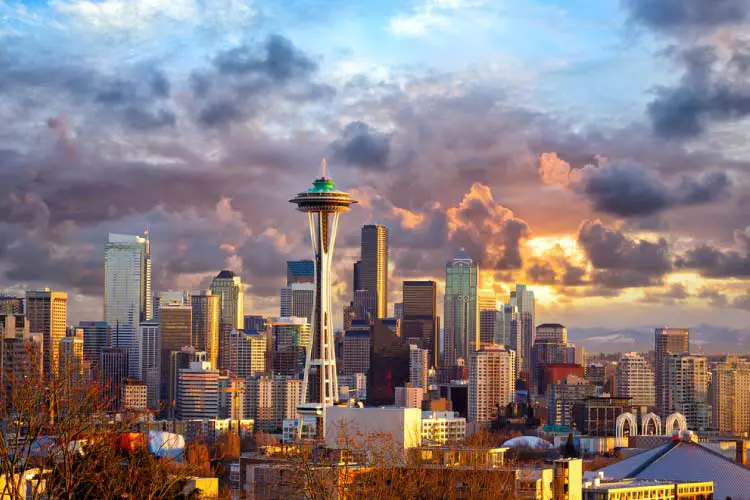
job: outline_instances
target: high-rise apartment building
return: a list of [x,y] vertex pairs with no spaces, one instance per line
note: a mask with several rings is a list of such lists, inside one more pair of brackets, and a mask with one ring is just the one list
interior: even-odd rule
[[585,404],[586,399],[597,395],[597,387],[593,385],[585,379],[572,374],[565,377],[557,383],[550,385],[547,392],[549,415],[549,423],[555,425],[564,425],[569,426],[573,424],[573,406]]
[[219,371],[212,368],[210,362],[192,362],[188,368],[180,369],[178,373],[177,392],[177,417],[182,420],[197,419],[216,419],[219,414]]
[[655,402],[659,415],[667,415],[669,404],[667,387],[664,382],[665,377],[664,368],[664,358],[671,354],[684,354],[689,353],[689,330],[686,328],[655,328],[655,353],[654,364],[655,386]]
[[295,260],[293,261],[287,261],[287,287],[295,283],[314,283],[314,260]]
[[405,408],[421,408],[424,397],[424,388],[410,384],[406,384],[405,386],[395,388],[395,402],[394,406]]
[[176,304],[160,304],[160,320],[159,331],[161,339],[161,397],[165,400],[170,401],[174,399],[170,394],[169,385],[170,375],[170,359],[172,351],[179,351],[186,346],[192,346],[192,307],[189,305]]
[[439,359],[439,329],[437,313],[437,285],[435,281],[404,281],[402,297],[402,321],[401,325],[402,335],[409,343],[415,343],[413,339],[417,339],[420,347],[429,351],[430,361],[430,366],[437,367]]
[[139,356],[136,337],[139,321],[152,319],[151,268],[150,243],[147,233],[145,237],[109,233],[105,248],[104,319],[111,327],[111,345],[128,350],[129,368],[129,376],[136,379],[140,377]]
[[469,357],[468,420],[482,425],[488,425],[495,416],[496,408],[505,406],[513,401],[515,390],[516,375],[515,370],[515,355],[513,351],[494,346],[495,347],[483,347],[476,351],[472,351]]
[[161,364],[162,353],[161,348],[160,320],[150,320],[141,322],[139,326],[139,331],[141,362],[141,375],[140,379],[146,384],[147,390],[147,404],[149,409],[156,409],[160,398]]
[[654,407],[655,401],[654,374],[647,362],[641,355],[635,352],[623,353],[618,363],[616,371],[617,389],[617,396],[631,398],[631,405],[635,407]]
[[3,328],[9,325],[3,322],[13,322],[13,318],[25,318],[20,315],[6,315],[0,314],[0,332],[5,328],[5,333],[15,330],[16,334],[0,338],[2,345],[0,352],[2,359],[2,365],[0,369],[0,376],[2,380],[0,388],[5,390],[7,394],[25,381],[30,379],[34,380],[43,379],[43,339],[41,334],[31,334],[19,320],[13,327]]
[[263,334],[254,331],[248,332],[240,330],[231,330],[229,341],[229,361],[228,368],[229,372],[235,376],[244,378],[262,374],[266,371],[266,338]]
[[242,329],[244,321],[244,290],[240,276],[236,276],[232,271],[226,270],[222,270],[213,280],[210,286],[211,294],[220,296],[219,309],[219,367],[225,369],[228,362],[228,355],[225,348],[228,344],[229,335],[232,329]]
[[713,365],[711,383],[712,421],[712,428],[724,435],[745,435],[750,432],[750,381],[750,361],[734,356],[726,356]]
[[83,337],[84,341],[84,360],[94,366],[98,366],[101,358],[101,353],[104,348],[110,347],[110,328],[108,323],[104,321],[80,321],[78,327],[84,331]]
[[684,354],[669,354],[662,359],[663,365],[666,410],[662,415],[666,415],[676,412],[682,413],[685,417],[690,430],[703,431],[709,428],[711,413],[708,404],[708,389],[709,371],[707,358],[683,353]]
[[386,227],[382,225],[366,225],[362,227],[361,242],[361,263],[359,273],[359,283],[360,289],[368,291],[374,298],[374,308],[369,311],[373,320],[387,317],[388,311],[388,232]]
[[479,330],[478,285],[479,266],[461,249],[459,255],[446,264],[446,283],[444,303],[445,361],[445,366],[453,366],[459,358],[466,360],[470,354],[479,347]]
[[247,394],[245,410],[247,417],[255,420],[256,429],[268,432],[275,432],[282,428],[284,420],[298,418],[298,409],[302,388],[302,380],[293,378],[260,376],[247,379]]
[[519,320],[518,309],[516,305],[509,304],[500,304],[498,312],[498,317],[500,325],[498,327],[500,333],[496,335],[495,344],[502,345],[516,352],[516,374],[521,372],[522,351],[523,343],[521,335],[521,323]]
[[511,292],[510,298],[509,302],[517,307],[517,315],[522,343],[517,352],[523,358],[521,364],[522,370],[527,371],[530,369],[530,364],[531,350],[534,344],[536,336],[535,319],[535,300],[533,291],[527,289],[527,285],[517,284],[515,291]]
[[66,336],[67,318],[67,308],[68,296],[66,292],[54,291],[45,289],[36,291],[27,291],[25,304],[26,314],[31,334],[41,334],[43,339],[44,373],[49,376],[57,373],[59,366],[59,353],[60,341]]
[[213,368],[218,368],[219,336],[219,328],[220,296],[212,294],[211,290],[203,290],[197,293],[193,293],[191,297],[192,313],[192,343],[198,350],[205,351]]
[[425,394],[428,392],[428,372],[430,368],[429,361],[429,352],[427,349],[423,349],[413,344],[409,344],[409,381],[413,386],[422,388]]
[[240,420],[244,419],[245,395],[246,383],[245,378],[228,375],[221,375],[218,380],[219,390],[219,418],[224,419]]

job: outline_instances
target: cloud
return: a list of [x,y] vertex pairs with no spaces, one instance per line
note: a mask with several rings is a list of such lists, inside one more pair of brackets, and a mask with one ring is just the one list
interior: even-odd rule
[[212,68],[193,71],[191,78],[192,90],[198,104],[197,120],[206,127],[223,126],[261,114],[271,103],[294,102],[299,104],[331,98],[335,92],[332,87],[312,81],[318,69],[318,63],[297,47],[286,37],[275,34],[268,37],[262,44],[246,43],[218,53],[213,59]]
[[690,295],[683,283],[672,283],[667,288],[657,291],[646,291],[639,300],[639,302],[646,303],[652,303],[672,305],[678,302],[684,302]]
[[655,30],[666,32],[678,32],[688,30],[697,30],[712,29],[723,26],[740,24],[750,19],[750,6],[746,0],[717,0],[709,2],[702,0],[624,0],[624,4],[630,11],[631,20]]
[[749,291],[743,295],[738,296],[733,299],[732,303],[733,307],[740,309],[746,310],[750,310],[750,291]]
[[595,210],[623,217],[642,217],[657,214],[669,208],[710,203],[725,197],[732,181],[725,172],[710,172],[698,177],[683,176],[678,183],[666,184],[655,171],[638,164],[630,163],[602,161],[596,166],[590,164],[580,169],[575,169],[555,153],[543,153],[539,160],[539,173],[543,183],[566,186],[578,193],[585,195]]
[[747,62],[750,57],[750,45],[746,42],[734,42],[729,49],[731,55],[722,59],[718,56],[718,48],[709,46],[694,46],[677,52],[677,58],[684,68],[684,74],[677,87],[659,87],[656,92],[656,99],[648,105],[648,111],[655,132],[664,138],[687,139],[702,135],[711,122],[722,122],[733,121],[750,116],[750,85],[747,84],[750,73]]
[[578,234],[578,243],[584,250],[593,267],[592,284],[598,284],[610,288],[622,288],[652,286],[661,284],[663,277],[672,269],[668,242],[663,239],[653,242],[641,239],[631,239],[618,230],[607,227],[598,220],[592,222],[587,220],[581,224]]
[[434,30],[447,29],[455,20],[457,15],[464,11],[478,8],[488,3],[486,0],[420,0],[410,13],[394,16],[389,21],[389,31],[396,36],[413,37],[423,36]]
[[344,129],[341,137],[331,144],[335,159],[367,169],[382,170],[386,169],[390,153],[391,135],[377,132],[365,123],[357,121],[348,124]]
[[698,270],[702,276],[714,278],[745,278],[750,277],[750,225],[742,230],[736,230],[734,234],[735,249],[721,249],[708,243],[701,244],[679,256],[675,260],[675,266],[678,268]]

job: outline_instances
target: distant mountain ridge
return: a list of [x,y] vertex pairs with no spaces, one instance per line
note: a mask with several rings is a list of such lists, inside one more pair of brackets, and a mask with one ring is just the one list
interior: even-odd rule
[[[654,346],[654,329],[664,325],[648,325],[631,328],[607,328],[601,327],[579,328],[570,328],[568,333],[569,341],[584,347],[587,353],[605,353],[635,351],[643,352],[653,350]],[[694,326],[688,326],[690,332],[691,352],[696,353],[715,354],[713,353],[732,353],[743,354],[750,353],[750,325],[745,329],[738,329],[702,323]]]

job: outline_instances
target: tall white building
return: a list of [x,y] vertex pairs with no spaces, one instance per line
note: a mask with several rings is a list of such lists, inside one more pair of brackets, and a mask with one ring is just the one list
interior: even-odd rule
[[631,398],[631,405],[640,407],[641,406],[653,407],[655,403],[654,373],[645,359],[639,354],[635,352],[623,353],[616,368],[617,392],[617,397],[627,397]]
[[410,351],[409,356],[409,379],[412,385],[422,388],[425,393],[428,389],[428,374],[430,358],[428,349],[422,349],[412,343],[409,346]]
[[128,375],[133,378],[140,379],[140,352],[136,337],[140,321],[152,319],[151,272],[150,243],[146,233],[145,237],[109,233],[105,249],[104,319],[111,327],[111,346],[128,349]]
[[729,434],[738,435],[750,433],[750,380],[750,362],[745,359],[741,359],[735,356],[725,356],[724,358],[716,362],[712,370],[711,389],[712,414],[713,412],[712,428],[723,434]]
[[293,283],[281,288],[280,317],[304,317],[309,324],[312,318],[314,297],[315,295],[315,287],[314,283]]
[[496,346],[482,348],[478,351],[471,353],[469,360],[468,420],[482,425],[488,425],[494,417],[497,406],[503,407],[514,400],[516,375],[515,368],[515,352]]
[[198,419],[213,419],[218,417],[219,411],[219,371],[211,368],[210,362],[205,361],[201,362],[191,362],[189,368],[179,370],[177,385],[177,415],[181,420]]
[[157,410],[160,397],[160,392],[161,374],[160,370],[161,364],[161,346],[160,323],[158,320],[149,320],[140,323],[138,331],[138,337],[140,342],[141,362],[141,377],[138,377],[146,384],[147,390],[147,400],[148,408]]
[[229,341],[229,362],[227,369],[234,375],[240,377],[248,377],[260,374],[266,371],[266,337],[258,332],[247,332],[240,330],[231,330]]

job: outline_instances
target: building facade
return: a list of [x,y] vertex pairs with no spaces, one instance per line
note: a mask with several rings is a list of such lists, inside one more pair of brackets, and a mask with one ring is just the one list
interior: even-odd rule
[[496,408],[505,406],[514,400],[516,375],[515,370],[515,355],[514,351],[495,346],[493,347],[484,347],[477,351],[471,353],[469,360],[469,368],[468,421],[483,425],[489,425],[496,415]]
[[366,225],[362,227],[361,240],[361,264],[359,268],[359,289],[368,291],[374,298],[374,309],[369,311],[373,320],[387,317],[388,311],[388,231],[384,225]]
[[647,362],[639,353],[632,352],[622,354],[617,366],[617,396],[630,398],[632,405],[638,407],[644,406],[652,408],[655,404],[655,395],[654,374]]
[[663,364],[665,400],[667,414],[678,412],[685,416],[689,429],[693,430],[702,431],[710,427],[711,412],[708,403],[708,393],[709,371],[707,358],[695,355],[684,354],[669,354],[662,359]]
[[[404,281],[402,290],[401,319],[402,336],[407,339],[418,339],[420,347],[429,351],[431,367],[437,367],[439,359],[439,327],[437,313],[437,285],[435,281]],[[394,317],[399,318],[398,310]],[[407,340],[412,344],[414,340]]]
[[220,296],[212,294],[211,290],[203,290],[191,295],[192,317],[192,344],[198,349],[207,353],[208,360],[212,365],[213,368],[218,368],[219,334]]
[[182,420],[197,419],[213,419],[219,416],[219,371],[212,368],[210,362],[191,362],[189,367],[178,370],[177,395],[177,418]]
[[45,375],[49,376],[57,374],[59,366],[59,357],[60,341],[66,336],[67,320],[67,310],[68,296],[66,292],[45,290],[27,291],[25,306],[27,319],[31,334],[41,334],[43,341],[43,362]]
[[750,361],[734,356],[726,356],[714,364],[712,371],[711,385],[712,421],[712,428],[722,434],[739,435],[750,433],[750,380]]
[[225,369],[228,362],[228,354],[223,347],[227,346],[229,335],[232,329],[242,329],[244,325],[244,288],[242,282],[241,277],[228,270],[222,270],[212,281],[210,288],[212,294],[220,296],[219,303],[219,346],[220,346],[218,358],[219,367]]
[[478,284],[479,267],[462,249],[458,256],[446,264],[446,283],[444,303],[445,366],[453,366],[459,358],[466,360],[470,354],[478,348],[479,340],[479,332]]
[[655,328],[655,356],[654,365],[655,387],[655,402],[659,414],[664,415],[669,414],[668,386],[665,383],[665,375],[664,371],[665,367],[664,358],[671,354],[684,354],[689,353],[689,330],[685,328]]
[[129,375],[133,378],[139,378],[140,374],[138,346],[136,336],[139,322],[151,319],[153,314],[151,286],[151,267],[150,244],[147,233],[145,237],[109,233],[105,248],[104,320],[111,326],[111,346],[127,349],[129,353]]

